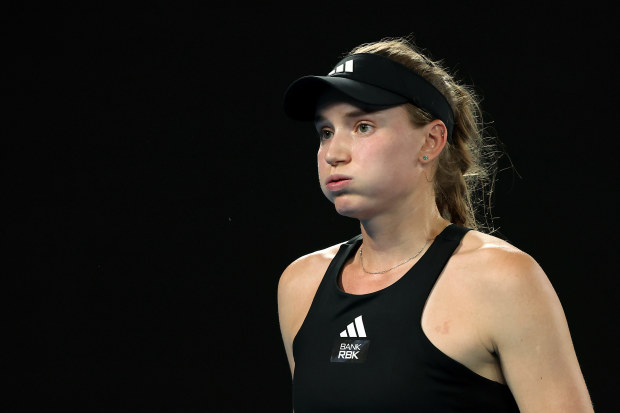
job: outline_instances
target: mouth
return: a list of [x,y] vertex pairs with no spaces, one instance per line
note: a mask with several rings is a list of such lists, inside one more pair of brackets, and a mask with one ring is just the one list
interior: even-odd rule
[[326,181],[326,186],[328,190],[332,191],[336,191],[340,190],[344,188],[351,182],[352,178],[347,176],[341,175],[330,175]]

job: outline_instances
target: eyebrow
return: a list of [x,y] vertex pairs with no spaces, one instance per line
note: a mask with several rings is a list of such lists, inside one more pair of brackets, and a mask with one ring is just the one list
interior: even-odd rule
[[[371,112],[359,109],[356,109],[345,113],[344,117],[347,118],[354,118],[370,114]],[[315,123],[326,120],[326,118],[318,114],[315,118]]]

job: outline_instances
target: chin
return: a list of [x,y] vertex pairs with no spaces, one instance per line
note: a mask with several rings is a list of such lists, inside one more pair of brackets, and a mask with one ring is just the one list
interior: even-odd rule
[[339,215],[351,218],[357,218],[357,215],[351,211],[347,210],[344,210],[336,208],[336,211]]
[[338,199],[334,201],[334,205],[337,213],[340,215],[347,217],[359,219],[363,219],[365,215],[364,213],[364,209],[357,205],[351,202],[344,202],[344,200],[338,200]]

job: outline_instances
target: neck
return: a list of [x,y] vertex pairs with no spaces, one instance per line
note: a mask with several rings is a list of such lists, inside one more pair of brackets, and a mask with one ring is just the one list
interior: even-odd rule
[[399,212],[392,211],[383,215],[360,221],[363,240],[363,250],[365,263],[369,264],[374,268],[387,268],[411,256],[421,248],[427,241],[436,237],[449,223],[439,213],[433,200],[432,204],[425,203],[428,207],[409,208],[405,211]]

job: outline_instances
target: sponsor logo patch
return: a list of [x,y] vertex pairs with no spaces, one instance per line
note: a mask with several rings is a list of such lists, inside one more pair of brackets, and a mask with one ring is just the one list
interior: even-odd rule
[[362,363],[366,361],[367,356],[370,343],[370,340],[366,339],[352,339],[338,338],[334,344],[330,360],[331,362],[346,363]]

